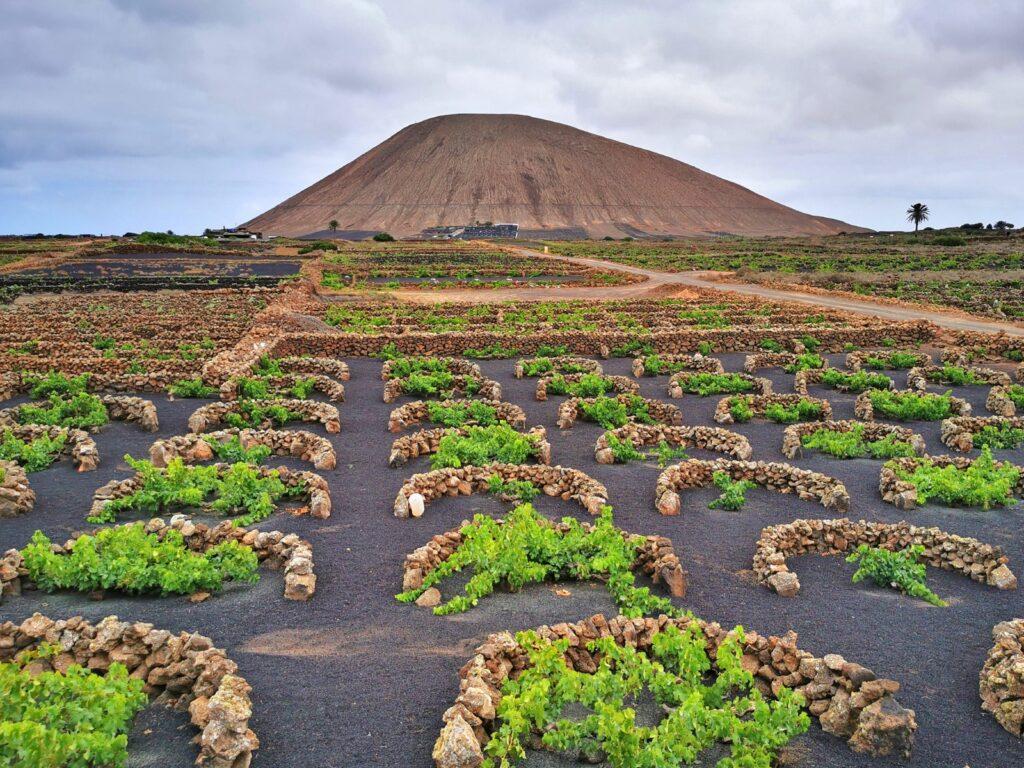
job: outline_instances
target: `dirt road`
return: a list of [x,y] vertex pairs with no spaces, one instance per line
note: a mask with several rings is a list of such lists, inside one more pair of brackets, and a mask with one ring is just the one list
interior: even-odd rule
[[641,275],[647,279],[643,282],[617,286],[563,286],[544,288],[515,288],[490,290],[460,289],[429,291],[399,291],[393,292],[404,300],[425,303],[444,301],[484,302],[514,300],[553,300],[576,299],[606,300],[627,298],[684,296],[693,288],[736,293],[765,299],[800,303],[898,321],[925,319],[944,328],[992,333],[1004,332],[1009,335],[1024,336],[1024,326],[1010,322],[977,317],[953,310],[943,311],[925,307],[913,308],[865,299],[855,299],[840,295],[813,294],[744,283],[723,283],[709,277],[710,272],[691,272],[669,273],[596,259],[548,254],[524,247],[512,246],[522,255],[535,258],[561,260],[602,269]]

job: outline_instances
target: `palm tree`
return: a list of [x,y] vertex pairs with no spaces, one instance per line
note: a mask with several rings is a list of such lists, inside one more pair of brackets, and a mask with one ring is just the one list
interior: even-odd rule
[[332,232],[337,230],[338,226],[338,221],[333,219],[329,222],[328,227]]
[[915,226],[915,234],[917,233],[920,222],[928,220],[929,214],[929,210],[927,205],[922,203],[914,203],[906,212],[907,216],[907,220],[913,222]]

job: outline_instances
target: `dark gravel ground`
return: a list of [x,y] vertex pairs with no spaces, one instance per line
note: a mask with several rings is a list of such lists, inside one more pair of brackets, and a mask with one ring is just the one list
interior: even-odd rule
[[[347,383],[340,435],[329,436],[339,452],[338,469],[327,474],[333,494],[333,516],[324,522],[280,512],[259,527],[297,532],[312,541],[319,580],[316,596],[306,604],[283,600],[281,576],[268,571],[257,585],[235,586],[199,605],[183,599],[112,598],[98,603],[77,595],[30,592],[0,604],[0,620],[21,620],[38,610],[58,618],[81,613],[94,621],[110,613],[170,629],[202,632],[228,651],[254,689],[253,727],[263,742],[253,764],[265,768],[325,766],[429,766],[441,715],[457,694],[457,670],[487,633],[616,612],[603,587],[570,583],[571,597],[557,597],[550,586],[536,586],[517,594],[496,594],[468,613],[444,618],[396,601],[404,554],[477,511],[502,512],[508,506],[483,496],[437,501],[420,520],[393,518],[390,504],[407,475],[427,468],[426,459],[392,471],[386,464],[392,438],[385,425],[392,406],[382,403],[378,360],[350,360],[352,380]],[[755,489],[739,513],[708,511],[714,491],[688,492],[681,516],[662,518],[653,507],[656,465],[600,466],[592,458],[599,427],[584,422],[563,433],[554,426],[559,397],[540,404],[532,399],[535,380],[514,380],[511,361],[484,361],[485,374],[502,382],[507,399],[526,407],[529,424],[547,425],[555,462],[591,473],[608,486],[619,524],[629,531],[671,536],[691,576],[689,594],[678,602],[703,617],[772,634],[797,630],[801,646],[816,654],[837,652],[903,684],[898,699],[916,710],[920,727],[912,760],[877,760],[857,755],[815,725],[787,751],[788,766],[860,766],[892,764],[978,768],[1010,764],[1022,754],[1022,745],[980,709],[976,683],[995,622],[1024,615],[1019,593],[997,591],[948,572],[929,570],[929,585],[952,604],[944,610],[869,584],[850,584],[853,566],[838,558],[804,557],[793,563],[803,585],[800,596],[786,600],[753,583],[749,571],[754,545],[762,526],[826,514],[814,503]],[[24,545],[36,527],[57,538],[82,529],[92,491],[110,478],[127,476],[122,453],[145,456],[154,436],[115,422],[97,436],[103,462],[96,473],[77,474],[67,461],[30,477],[39,497],[34,512],[0,523],[0,549]],[[189,766],[196,754],[187,717],[154,705],[137,719],[131,738],[131,766]],[[1017,572],[1024,561],[1020,511],[971,511],[930,507],[906,514],[916,523],[930,524],[1004,546]],[[852,516],[896,522],[905,515],[880,501],[877,489],[878,461],[840,461],[810,454],[795,463],[839,477],[853,496]],[[756,458],[779,461],[782,425],[755,423],[736,427],[754,444]],[[156,398],[164,437],[181,433],[196,402]],[[678,400],[686,424],[710,424],[717,397]],[[584,516],[579,506],[541,497],[537,506],[548,515]],[[822,390],[811,393],[831,399],[838,418],[852,417],[853,396]],[[916,424],[934,454],[946,452],[938,441],[938,424]],[[667,377],[642,379],[643,395],[664,398]],[[985,388],[963,388],[978,413],[984,413]],[[770,370],[778,391],[791,391],[792,376]],[[607,361],[606,372],[628,375],[628,360]],[[741,368],[742,355],[723,357],[730,371]],[[550,764],[548,756],[534,755],[530,764]],[[1004,455],[1024,464],[1024,451]],[[892,373],[902,387],[905,372]]]

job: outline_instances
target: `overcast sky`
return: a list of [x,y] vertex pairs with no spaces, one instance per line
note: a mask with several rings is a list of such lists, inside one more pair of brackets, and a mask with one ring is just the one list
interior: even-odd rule
[[454,112],[514,112],[552,119],[675,157],[797,208],[876,228],[902,228],[906,205],[919,200],[930,205],[934,226],[1005,219],[1024,226],[1024,4],[1018,0],[964,3],[941,0],[735,0],[627,2],[519,0],[0,0],[0,232],[104,232],[150,229],[186,232],[242,222],[346,163],[411,122]]

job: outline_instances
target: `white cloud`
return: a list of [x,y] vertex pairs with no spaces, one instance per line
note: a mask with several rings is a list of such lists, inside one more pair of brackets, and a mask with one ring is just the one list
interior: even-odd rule
[[0,46],[0,231],[161,229],[190,230],[243,220],[326,174],[411,122],[450,112],[519,112],[557,120],[677,157],[798,208],[880,228],[902,226],[902,211],[911,199],[930,201],[936,225],[1002,218],[1024,221],[1024,130],[1024,8],[1012,0],[965,5],[889,0],[622,2],[347,0],[5,0]]

